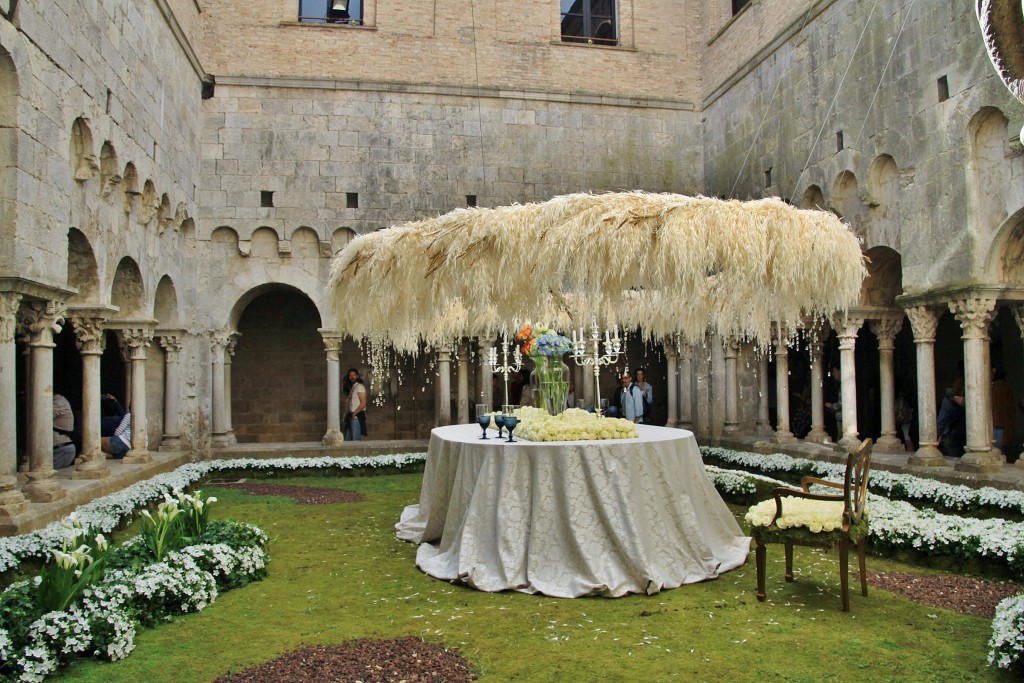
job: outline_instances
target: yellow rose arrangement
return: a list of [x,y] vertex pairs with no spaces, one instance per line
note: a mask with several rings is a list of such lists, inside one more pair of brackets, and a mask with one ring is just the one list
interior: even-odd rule
[[[783,514],[775,521],[778,528],[783,529],[803,526],[815,533],[832,531],[841,527],[844,504],[840,501],[823,501],[787,496],[782,498]],[[769,526],[776,511],[776,503],[774,498],[757,504],[746,513],[746,520],[753,526]]]
[[572,408],[554,416],[550,415],[543,409],[532,407],[521,407],[514,412],[519,421],[515,436],[534,442],[555,441],[605,440],[638,438],[638,434],[635,424],[625,419],[603,417],[580,409]]

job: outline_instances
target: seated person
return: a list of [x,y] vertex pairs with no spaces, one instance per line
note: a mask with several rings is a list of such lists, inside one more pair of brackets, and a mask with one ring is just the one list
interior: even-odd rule
[[131,449],[131,412],[126,412],[112,435],[101,437],[101,447],[102,451],[112,458],[118,459],[123,458],[126,453]]
[[126,412],[123,407],[114,395],[108,393],[103,395],[101,399],[101,429],[100,433],[101,437],[107,437],[112,436],[120,423]]
[[70,466],[74,463],[77,452],[72,436],[75,426],[75,418],[71,407],[67,399],[62,394],[53,394],[53,469],[60,469]]

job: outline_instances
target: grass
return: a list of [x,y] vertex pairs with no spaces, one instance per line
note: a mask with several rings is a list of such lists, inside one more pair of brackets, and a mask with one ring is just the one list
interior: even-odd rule
[[[386,638],[414,635],[456,648],[470,660],[483,681],[808,681],[906,682],[1011,681],[1010,675],[985,665],[991,620],[918,605],[874,588],[866,600],[854,589],[850,613],[841,613],[836,555],[799,547],[796,552],[797,581],[784,583],[782,547],[769,547],[768,602],[757,603],[752,552],[747,564],[715,580],[644,597],[560,599],[514,593],[488,594],[434,579],[414,568],[415,546],[395,540],[393,527],[403,506],[417,502],[422,473],[355,478],[307,477],[281,483],[342,488],[364,492],[365,502],[303,507],[283,497],[257,497],[208,485],[202,488],[218,497],[214,516],[253,522],[271,535],[269,578],[224,595],[204,612],[139,632],[137,649],[124,661],[112,663],[79,662],[66,671],[60,681],[210,681],[226,672],[244,669],[307,643],[336,643],[355,638]],[[870,557],[868,568],[886,571],[922,571],[912,566]]]

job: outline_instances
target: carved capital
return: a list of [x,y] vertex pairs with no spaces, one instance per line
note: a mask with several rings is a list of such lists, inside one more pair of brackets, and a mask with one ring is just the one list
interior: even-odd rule
[[127,348],[131,361],[145,360],[146,356],[146,348],[151,344],[153,337],[152,330],[145,328],[129,328],[121,331],[121,337],[124,344]]
[[938,315],[936,310],[926,306],[913,306],[905,309],[905,313],[910,321],[914,337],[915,343],[921,343],[934,342],[938,321]]
[[231,341],[231,332],[226,330],[218,330],[210,332],[211,344],[211,350],[216,354],[221,356]]
[[893,350],[895,337],[902,328],[902,318],[893,318],[884,318],[877,320],[873,320],[869,322],[869,327],[878,339],[879,350]]
[[230,359],[234,356],[237,346],[239,333],[235,332],[231,332],[228,338],[225,348],[225,356],[226,362],[230,362]]
[[854,350],[858,333],[864,322],[864,318],[856,318],[847,316],[837,317],[832,320],[832,327],[836,332],[839,339],[839,350]]
[[327,360],[330,362],[338,362],[342,344],[342,340],[340,336],[323,336],[323,341],[327,356]]
[[105,347],[104,318],[98,317],[72,316],[71,320],[73,324],[77,347],[82,355],[102,355]]
[[991,320],[996,301],[995,299],[975,297],[970,297],[949,302],[949,309],[954,315],[960,324],[963,333],[962,339],[983,339],[987,337],[988,325]]
[[730,335],[722,338],[725,359],[735,359],[738,357],[742,342],[738,337]]
[[2,292],[0,295],[0,343],[13,343],[18,321],[18,313],[23,295],[11,292]]
[[66,307],[62,302],[50,301],[41,302],[31,301],[24,304],[21,309],[21,324],[28,337],[29,344],[34,346],[43,345],[53,345],[52,338],[54,334],[59,334],[62,330],[66,312]]
[[181,351],[183,344],[179,335],[171,334],[166,334],[159,337],[159,344],[164,350],[168,357],[175,356]]

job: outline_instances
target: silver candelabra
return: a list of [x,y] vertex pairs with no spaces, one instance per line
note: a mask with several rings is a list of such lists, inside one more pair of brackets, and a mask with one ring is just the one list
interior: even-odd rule
[[599,411],[601,404],[599,374],[601,366],[609,365],[616,362],[622,350],[617,325],[613,327],[611,334],[607,328],[604,332],[604,354],[600,354],[600,330],[594,317],[592,323],[589,344],[583,329],[573,330],[572,351],[572,357],[579,366],[593,365],[596,394],[595,409]]
[[507,333],[502,333],[502,364],[498,365],[498,355],[497,351],[494,347],[490,347],[488,353],[488,360],[493,372],[498,372],[502,374],[504,380],[505,400],[504,405],[510,405],[508,389],[508,381],[509,375],[520,371],[522,366],[522,356],[518,345],[513,344],[514,348],[512,355],[513,362],[509,364],[509,354],[507,338]]

